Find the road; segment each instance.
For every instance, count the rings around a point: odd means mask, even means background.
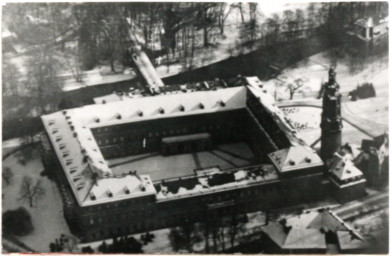
[[[345,221],[352,221],[359,218],[379,211],[388,208],[389,202],[389,198],[388,191],[384,191],[373,195],[368,196],[358,200],[353,201],[343,205],[338,206],[332,209],[339,217]]]

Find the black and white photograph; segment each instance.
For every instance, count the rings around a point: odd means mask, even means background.
[[[389,5],[387,1],[312,2],[302,1],[209,2],[151,2],[147,1],[95,2],[2,2],[2,42],[2,198],[2,253],[123,254],[389,254]]]

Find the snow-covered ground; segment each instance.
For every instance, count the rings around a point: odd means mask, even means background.
[[[3,184],[2,189],[3,198],[2,199],[2,213],[8,210],[13,210],[22,206],[26,208],[31,215],[34,229],[28,236],[17,237],[17,238],[31,248],[39,252],[50,252],[49,245],[52,242],[62,234],[70,234],[70,232],[64,218],[63,213],[61,197],[60,193],[55,183],[47,178],[40,175],[43,169],[42,163],[38,151],[34,151],[34,158],[25,165],[19,164],[16,157],[12,155],[2,162],[3,166],[10,167],[14,175],[11,184],[7,186]],[[35,180],[40,179],[42,180],[42,184],[46,192],[44,197],[37,201],[37,205],[32,208],[29,207],[29,205],[18,200],[19,196],[20,186],[22,179],[24,175],[32,177]]]
[[[319,139],[321,134],[320,124],[321,118],[321,109],[312,107],[288,107],[283,109],[286,114],[288,119],[292,122],[295,127],[303,127],[298,129],[297,136],[305,141],[309,145],[311,145]],[[342,137],[342,144],[346,143],[360,145],[362,139],[370,139],[370,137],[358,130],[347,122],[343,122]],[[320,147],[320,141],[314,145],[316,148]]]
[[[314,97],[319,91],[322,83],[328,81],[328,69],[331,65],[329,57],[327,59],[328,51],[325,51],[314,55],[297,63],[297,64],[284,70],[278,78],[286,77],[288,80],[293,81],[300,78],[304,81],[304,86],[294,95],[294,99],[306,97]],[[388,102],[388,74],[387,55],[383,58],[369,63],[363,70],[355,74],[351,74],[350,69],[345,60],[338,62],[336,69],[336,79],[340,86],[340,93],[346,93],[356,88],[357,85],[366,82],[373,83],[376,91],[377,95],[383,98]],[[285,100],[289,99],[289,93],[286,89],[286,87],[279,86],[280,83],[278,79],[272,79],[264,82],[268,92],[276,97],[276,99]]]
[[[258,45],[245,46],[237,47],[238,43],[242,43],[240,37],[240,26],[242,22],[240,12],[238,8],[234,8],[230,13],[225,22],[224,35],[223,37],[216,28],[210,33],[209,42],[215,46],[206,48],[202,47],[203,34],[202,30],[196,31],[198,39],[194,53],[193,67],[196,68],[209,65],[221,61],[230,57],[248,53],[257,49]],[[131,79],[136,77],[136,73],[132,70],[116,74],[108,74],[108,65],[94,68],[95,72],[85,72],[84,81],[79,83],[74,78],[70,77],[65,81],[63,89],[65,91],[72,90],[87,86]],[[258,22],[261,24],[269,17],[276,13],[282,17],[284,10],[306,9],[309,3],[286,3],[281,2],[273,3],[267,3],[263,2],[257,5]],[[182,60],[177,63],[168,65],[162,64],[154,65],[159,77],[164,78],[178,74],[184,71],[184,64]],[[248,4],[243,4],[243,15],[246,22],[249,18]],[[157,45],[153,48],[159,49],[161,45]],[[258,38],[261,33],[257,33]],[[180,49],[180,41],[178,46]],[[161,60],[165,60],[164,56]]]

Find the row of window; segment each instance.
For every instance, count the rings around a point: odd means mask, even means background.
[[[92,240],[101,238],[117,236],[132,233],[145,232],[143,231],[158,229],[163,227],[176,225],[183,221],[187,219],[190,221],[196,216],[196,218],[200,217],[202,213],[198,212],[191,212],[190,214],[184,213],[174,213],[162,218],[157,218],[153,220],[141,221],[130,224],[126,224],[121,222],[120,226],[110,227],[112,226],[106,227],[100,225],[98,226],[102,227],[98,233],[91,233],[90,236]],[[212,210],[209,217],[219,217],[223,215],[229,215],[236,210],[231,207],[226,207],[215,210]],[[259,202],[253,202],[240,205],[240,209],[239,212],[248,212],[253,211],[259,208]],[[117,224],[120,220],[116,220]],[[214,211],[215,215],[212,215]]]
[[[225,125],[220,124],[198,127],[194,131],[188,128],[183,128],[164,130],[144,132],[144,134],[138,134],[140,133],[130,131],[125,134],[121,135],[122,134],[115,134],[118,136],[112,137],[111,135],[107,137],[100,136],[96,136],[98,146],[102,146],[119,143],[126,142],[130,140],[133,141],[141,140],[141,141],[145,140],[149,138],[157,137],[157,138],[169,136],[176,136],[191,133],[203,132],[220,131],[224,126],[224,131],[228,132],[230,131],[225,129],[229,127],[231,129],[235,126],[232,122]]]

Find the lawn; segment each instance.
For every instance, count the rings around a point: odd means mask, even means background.
[[[312,145],[316,140],[320,138],[321,132],[320,126],[321,116],[322,109],[318,108],[310,107],[290,107],[288,108],[284,108],[284,112],[287,114],[287,118],[293,123],[295,127],[304,127],[298,129],[297,136],[305,141],[308,145]],[[348,143],[351,144],[361,145],[362,139],[370,139],[370,137],[348,123],[343,121],[342,138],[342,144]],[[320,142],[315,144],[315,148],[320,148]],[[367,122],[364,118],[363,122]]]
[[[29,235],[17,238],[28,246],[38,252],[50,252],[49,245],[52,242],[62,234],[70,234],[70,232],[64,218],[63,213],[61,197],[58,189],[55,183],[46,177],[42,177],[41,174],[43,167],[38,150],[34,150],[32,159],[24,165],[20,164],[14,154],[3,161],[3,167],[10,167],[14,175],[10,185],[3,184],[2,191],[3,198],[2,203],[2,213],[8,210],[13,210],[22,206],[26,208],[31,215],[34,229]],[[22,179],[25,175],[32,177],[35,180],[40,179],[42,180],[42,184],[46,192],[43,198],[41,198],[33,208],[29,207],[28,203],[18,200],[19,196],[20,186]]]

